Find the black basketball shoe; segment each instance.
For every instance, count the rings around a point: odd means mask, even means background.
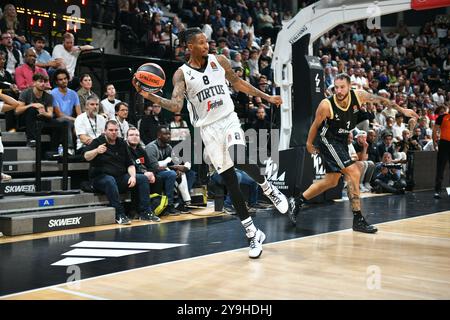
[[[356,231],[366,233],[376,233],[378,230],[375,226],[371,225],[368,224],[365,219],[362,215],[358,214],[359,215],[354,215],[353,224],[353,230]]]
[[[288,217],[291,223],[295,226],[296,226],[297,222],[297,217],[299,213],[304,206],[305,205],[304,201],[301,200],[301,198],[290,197],[289,200],[289,204]]]

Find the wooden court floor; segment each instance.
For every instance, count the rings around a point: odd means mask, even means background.
[[[204,300],[215,299],[225,300],[234,299],[437,299],[450,299],[450,210],[427,215],[377,224],[379,230],[378,234],[371,235],[345,230],[266,244],[260,260],[250,260],[245,257],[246,249],[241,249],[130,270],[74,282],[7,296],[3,299],[92,299],[96,300],[111,299],[200,299]]]

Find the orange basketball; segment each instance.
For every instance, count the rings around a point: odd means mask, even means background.
[[[154,63],[147,63],[140,66],[137,70],[134,76],[141,87],[144,91],[152,93],[160,90],[164,86],[166,78],[163,69],[158,65]]]

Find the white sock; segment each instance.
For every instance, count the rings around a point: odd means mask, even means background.
[[[251,217],[249,217],[246,219],[241,221],[241,222],[244,227],[246,231],[246,234],[248,238],[253,238],[256,233],[257,229],[253,223],[253,221]]]
[[[266,178],[265,178],[264,182],[261,184],[259,184],[264,192],[266,192],[270,187],[270,185]]]

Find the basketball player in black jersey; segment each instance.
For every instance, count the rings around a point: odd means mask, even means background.
[[[361,173],[350,157],[348,150],[347,138],[350,131],[356,127],[361,105],[365,103],[380,103],[384,105],[390,105],[405,116],[419,118],[413,110],[403,108],[385,98],[374,95],[362,90],[350,90],[350,77],[346,74],[338,74],[335,79],[334,84],[336,93],[330,97],[322,100],[318,107],[314,121],[310,128],[306,145],[308,152],[312,154],[321,154],[325,165],[326,173],[324,178],[314,183],[297,198],[290,198],[289,218],[294,225],[297,221],[297,215],[306,202],[338,184],[342,173],[347,181],[348,194],[354,216],[353,225],[353,230],[368,233],[377,233],[377,228],[367,223],[361,213],[359,182]],[[318,149],[313,143],[319,131],[320,136]]]

